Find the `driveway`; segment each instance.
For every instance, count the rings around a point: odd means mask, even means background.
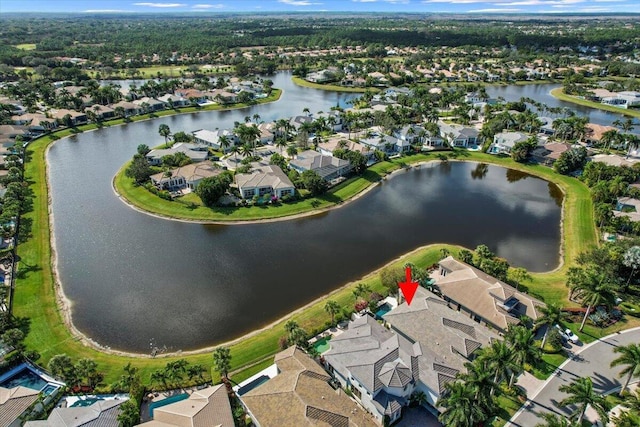
[[[433,414],[432,414],[423,407],[417,406],[419,407],[406,407],[402,409],[402,419],[395,424],[394,427],[442,427],[442,425]]]
[[[544,383],[540,388],[529,395],[529,399],[505,426],[531,427],[543,421],[535,414],[542,412],[552,412],[566,417],[571,413],[571,409],[564,407],[559,407],[558,403],[568,396],[558,390],[561,385],[568,384],[580,377],[592,377],[595,391],[602,393],[608,392],[622,386],[621,380],[618,376],[623,366],[610,368],[610,362],[620,356],[613,352],[614,348],[640,342],[640,328],[637,328],[613,334],[583,347],[572,346],[573,356],[562,364]]]

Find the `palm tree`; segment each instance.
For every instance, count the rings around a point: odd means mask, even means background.
[[[604,423],[608,422],[608,415],[609,405],[603,396],[596,393],[593,389],[593,383],[590,377],[579,377],[571,383],[563,385],[559,387],[560,391],[570,395],[559,403],[562,406],[577,405],[571,416],[573,418],[577,417],[577,424],[581,425],[582,419],[586,410],[589,405],[596,411]]]
[[[506,342],[512,353],[512,362],[524,370],[525,365],[535,365],[541,360],[540,349],[535,346],[534,347],[535,335],[533,331],[523,326],[512,326],[508,331],[505,337]],[[509,383],[509,387],[511,389],[515,375],[513,371]]]
[[[223,375],[226,380],[228,380],[228,373],[230,369],[231,365],[231,358],[230,349],[227,347],[219,347],[214,350],[213,355],[213,363],[215,368],[219,373]]]
[[[171,133],[170,128],[167,124],[161,124],[159,127],[158,131],[160,135],[164,137],[165,141],[165,143],[167,146],[168,148],[168,138]]]
[[[536,427],[579,427],[579,425],[563,416],[559,416],[555,414],[549,413],[539,413],[538,416],[544,418],[545,422],[536,425]]]
[[[587,306],[587,310],[581,324],[579,331],[583,330],[587,318],[592,308],[597,306],[604,305],[609,307],[614,305],[616,296],[613,289],[612,285],[606,282],[602,282],[598,283],[594,282],[588,282],[578,286],[575,290],[577,296],[582,299],[582,304]]]
[[[150,378],[151,382],[159,385],[162,384],[165,390],[166,388],[167,390],[167,373],[162,369],[158,369],[160,370],[153,371]]]
[[[504,341],[495,341],[488,347],[484,348],[479,358],[483,362],[485,363],[486,368],[492,372],[494,376],[493,381],[498,384],[508,377],[512,373],[517,371],[521,368],[512,361],[512,350],[508,347]],[[496,389],[491,389],[491,395],[495,390]]]
[[[359,283],[353,291],[353,295],[355,296],[356,300],[360,297],[364,296],[365,295],[371,291],[371,289],[368,284],[363,283]]]
[[[546,328],[545,332],[540,348],[544,348],[548,334],[549,330],[556,324],[563,326],[563,321],[567,314],[563,312],[561,306],[555,303],[550,303],[545,306],[540,307],[539,309],[542,315],[542,316],[536,319],[535,326],[538,327],[544,326]]]
[[[477,359],[473,362],[469,362],[464,365],[468,372],[459,376],[459,378],[463,380],[465,384],[474,390],[474,400],[484,408],[490,408],[494,406],[492,394],[493,390],[499,386],[493,379],[493,374],[486,368],[486,364]]]
[[[475,397],[475,390],[459,380],[445,384],[446,393],[440,400],[440,406],[446,409],[439,415],[439,421],[449,427],[473,427],[486,420],[488,416],[476,402]]]
[[[223,135],[219,137],[220,148],[221,147],[224,153],[226,150],[230,147],[231,143],[231,140],[225,135]]]
[[[335,319],[335,315],[340,312],[341,307],[340,306],[336,301],[332,300],[328,300],[324,307],[325,311],[330,314],[331,318],[331,325],[334,325]]]
[[[247,144],[245,144],[240,147],[240,153],[244,158],[252,156],[253,152],[251,145]]]
[[[622,365],[626,367],[620,372],[620,376],[628,374],[627,378],[624,385],[621,389],[619,393],[621,397],[627,388],[633,376],[640,376],[640,344],[628,344],[630,345],[614,348],[614,353],[620,353],[619,357],[611,362],[610,366],[612,367]]]

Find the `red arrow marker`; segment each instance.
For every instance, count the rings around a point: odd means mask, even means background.
[[[406,267],[405,271],[406,273],[406,281],[398,284],[401,291],[403,295],[406,300],[408,305],[410,305],[418,287],[418,282],[411,282],[412,276],[411,271],[411,267]]]

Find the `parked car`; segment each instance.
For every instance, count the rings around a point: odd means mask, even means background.
[[[569,336],[566,334],[565,330],[562,329],[560,325],[556,324],[555,327],[563,340],[563,341],[567,341],[569,340]]]
[[[567,339],[573,343],[577,343],[579,341],[579,337],[575,334],[568,328],[564,331]]]

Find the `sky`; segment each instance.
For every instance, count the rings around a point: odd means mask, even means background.
[[[12,12],[33,12],[114,13],[173,13],[196,12],[206,13],[237,12],[387,12],[471,13],[614,13],[640,13],[640,0],[467,0],[209,0],[168,0],[164,1],[108,0],[0,0],[0,14]]]

